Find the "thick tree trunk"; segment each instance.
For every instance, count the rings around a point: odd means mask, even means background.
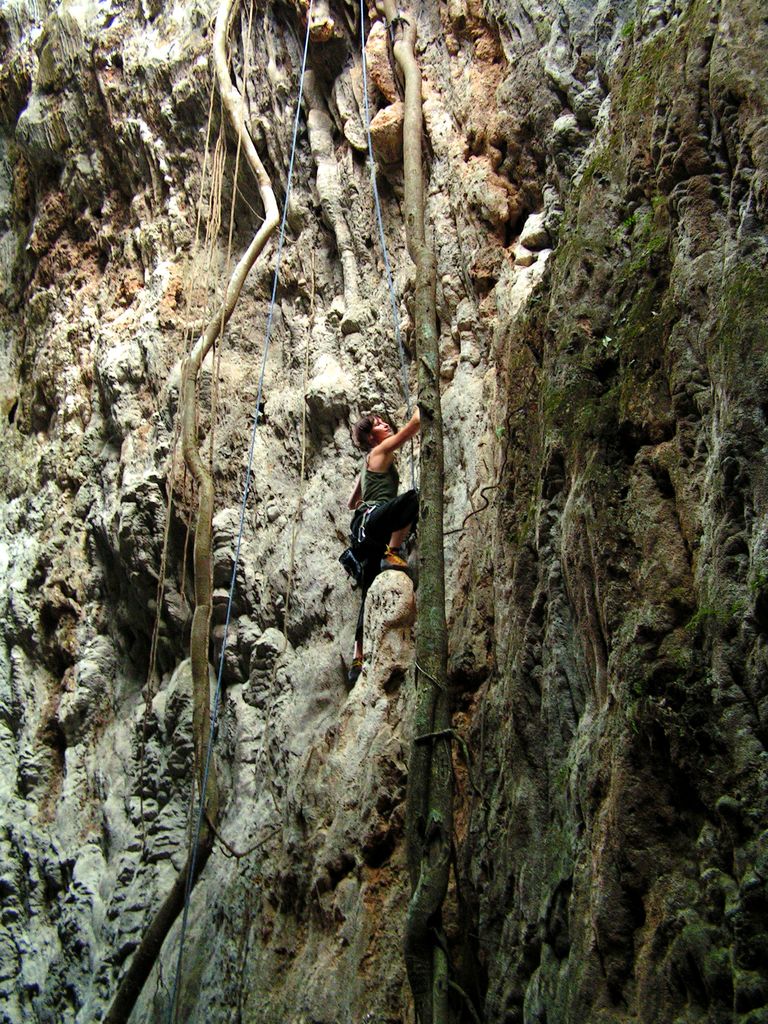
[[[405,951],[407,969],[420,1024],[444,1024],[447,1020],[447,966],[440,942],[441,910],[449,879],[452,827],[452,773],[450,739],[450,709],[446,686],[447,650],[443,539],[443,440],[439,380],[439,344],[436,308],[436,271],[434,254],[425,242],[422,154],[422,114],[421,75],[414,53],[416,30],[412,15],[398,11],[392,0],[383,4],[389,22],[399,15],[394,55],[405,76],[404,162],[407,247],[416,267],[415,322],[421,428],[418,616],[416,634],[417,689],[413,744],[410,757],[406,817],[407,856],[412,888],[406,926]],[[442,738],[423,739],[442,732]]]
[[[184,905],[188,874],[192,866],[193,855],[191,850],[185,865],[153,919],[133,957],[104,1020],[104,1024],[124,1024],[129,1018],[138,997],[156,961],[166,937]],[[193,887],[207,862],[213,847],[214,835],[206,821],[203,826],[194,861]]]

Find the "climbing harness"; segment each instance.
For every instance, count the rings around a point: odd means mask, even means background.
[[[287,184],[278,242],[272,290],[265,332],[264,348],[253,418],[248,461],[241,505],[237,541],[226,610],[223,638],[216,683],[211,710],[209,734],[194,837],[190,852],[189,868],[186,883],[178,956],[168,1018],[169,1024],[174,1021],[188,920],[190,899],[202,826],[205,814],[205,800],[217,727],[228,634],[233,604],[237,570],[239,565],[247,505],[252,474],[257,430],[261,414],[263,387],[270,344],[287,216],[289,207],[310,34],[313,0],[309,0],[307,15],[307,29],[304,44],[298,96],[295,115]]]
[[[366,526],[371,513],[377,508],[379,503],[375,502],[362,502],[357,508],[352,521],[351,530],[353,543],[358,546],[362,546],[366,541]]]
[[[365,48],[365,9],[364,0],[360,0],[360,21],[364,111],[370,173],[380,242],[385,268],[393,319],[395,336],[400,357],[403,388],[408,418],[412,415],[408,372],[404,348],[401,335],[400,323],[394,284],[384,230],[381,206],[377,183],[375,164],[370,127],[370,116],[368,94],[367,62]],[[413,443],[411,439],[410,447],[411,488],[416,489]]]
[[[353,580],[355,585],[362,585],[368,560],[366,544],[366,526],[368,519],[377,506],[377,503],[366,502],[358,505],[351,523],[350,538],[350,546],[344,550],[338,560],[345,570]]]

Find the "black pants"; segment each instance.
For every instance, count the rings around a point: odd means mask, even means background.
[[[362,512],[356,512],[352,520],[351,531],[356,542],[364,549],[366,564],[361,588],[362,596],[355,637],[356,642],[362,642],[364,629],[364,611],[367,592],[380,570],[380,562],[392,533],[417,522],[418,516],[418,491],[410,490],[389,501],[381,503],[366,515]],[[360,537],[361,525],[364,535]]]

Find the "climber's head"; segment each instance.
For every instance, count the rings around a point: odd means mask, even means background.
[[[356,444],[364,451],[369,451],[376,447],[383,440],[393,433],[391,426],[381,417],[372,413],[365,415],[354,424],[353,433]]]

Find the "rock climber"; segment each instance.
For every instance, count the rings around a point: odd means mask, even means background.
[[[365,557],[363,577],[361,584],[362,596],[356,631],[352,666],[348,673],[349,683],[355,683],[362,671],[365,598],[373,580],[383,570],[409,571],[403,545],[418,517],[418,492],[411,489],[398,496],[399,478],[395,462],[396,451],[420,430],[420,418],[418,406],[409,421],[397,432],[380,416],[372,414],[364,415],[353,427],[354,440],[365,454],[364,466],[356,481],[347,506],[354,511],[350,530],[356,547]]]

